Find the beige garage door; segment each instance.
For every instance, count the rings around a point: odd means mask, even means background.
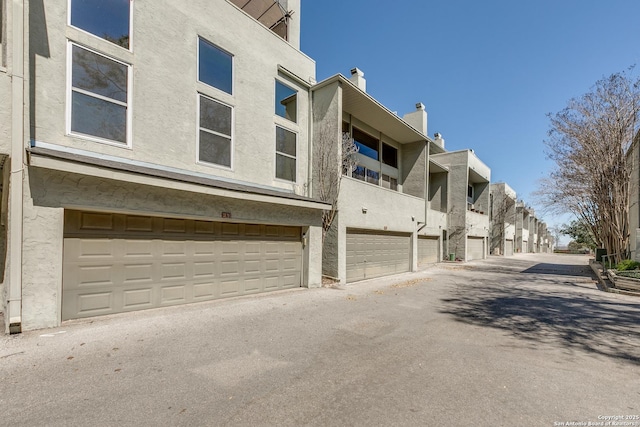
[[[302,253],[301,230],[297,227],[227,223],[104,213],[65,211],[62,314],[62,320],[173,305],[270,291],[301,286]]]
[[[439,259],[438,253],[439,253],[438,237],[432,236],[419,236],[418,241],[418,265],[422,266],[430,264],[437,263]]]
[[[522,251],[523,253],[527,253],[528,251],[528,241],[526,240],[524,240],[522,246]]]
[[[385,233],[362,230],[347,230],[346,247],[346,258],[347,282],[355,281],[410,271],[410,238],[409,234],[391,233]]]
[[[513,240],[507,239],[505,242],[505,255],[508,256],[513,256],[514,254],[514,244]]]
[[[467,242],[468,245],[467,250],[467,261],[478,259],[484,259],[484,239],[481,237],[468,237]]]

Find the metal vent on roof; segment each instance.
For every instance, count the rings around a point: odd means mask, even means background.
[[[294,11],[287,11],[287,0],[231,0],[231,2],[257,20],[282,38],[288,41],[288,21]]]

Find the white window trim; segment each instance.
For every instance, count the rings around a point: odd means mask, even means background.
[[[67,25],[79,31],[92,37],[103,41],[126,51],[133,52],[133,6],[134,0],[129,0],[129,49],[109,41],[102,37],[98,36],[83,29],[75,26],[71,24],[71,2],[74,0],[67,0]]]
[[[196,50],[197,61],[196,68],[196,81],[200,83],[206,87],[222,94],[227,97],[232,97],[236,94],[235,79],[235,55],[229,51],[214,43],[210,41],[206,38],[202,36],[198,35],[197,37]],[[211,45],[220,50],[228,54],[231,58],[231,94],[225,91],[200,80],[200,40]]]
[[[195,163],[201,165],[229,171],[234,171],[234,151],[235,146],[234,142],[235,136],[235,110],[234,106],[213,97],[200,92],[198,92],[196,98],[197,113],[196,118],[196,142]],[[204,97],[228,107],[231,109],[231,135],[227,135],[211,130],[205,128],[201,128],[200,123],[200,97]],[[214,135],[217,135],[225,137],[230,137],[230,166],[227,166],[203,161],[199,159],[200,145],[200,130],[203,130]]]
[[[132,102],[133,79],[132,66],[127,63],[72,41],[68,39],[67,48],[66,102],[66,110],[65,114],[66,126],[66,135],[122,148],[132,149],[133,122],[132,117]],[[127,99],[126,103],[113,99],[107,98],[95,93],[78,88],[74,89],[72,85],[73,59],[72,53],[73,45],[126,66],[127,68]],[[126,107],[126,143],[116,141],[72,131],[71,127],[72,119],[72,92],[74,91],[119,105]]]
[[[275,78],[275,82],[279,82],[283,85],[292,90],[295,91],[296,97],[296,122],[279,115],[274,111],[274,116],[281,119],[285,120],[287,123],[291,123],[297,125],[299,116],[299,104],[300,98],[299,96],[300,90],[291,86],[291,85],[286,83],[286,82],[279,78]],[[277,101],[276,96],[275,83],[274,84],[274,100],[273,104],[275,109],[275,102]]]
[[[274,134],[277,139],[277,128],[279,127],[294,134],[296,139],[296,156],[292,156],[288,154],[277,151],[277,140],[274,140],[275,144],[274,157],[274,177],[275,181],[280,182],[292,184],[298,184],[298,165],[299,139],[299,134],[298,132],[280,125],[276,124],[276,128]],[[277,159],[278,155],[284,156],[286,157],[295,159],[296,163],[295,180],[293,181],[288,180],[277,177]]]

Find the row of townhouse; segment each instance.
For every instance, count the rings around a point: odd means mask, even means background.
[[[300,51],[300,0],[193,0],[187,5],[168,0],[73,0],[50,2],[39,0],[0,0],[0,164],[2,168],[0,226],[0,271],[5,333],[57,326],[66,320],[300,287],[317,287],[325,275],[343,283],[418,269],[450,257],[465,261],[486,258],[492,241],[490,169],[471,150],[447,151],[442,135],[427,136],[427,113],[422,103],[401,118],[367,94],[364,73],[355,67],[348,77],[338,74],[316,83],[314,61]],[[319,171],[317,149],[329,140],[330,173],[341,177],[335,221],[324,235],[321,215],[332,206],[318,199]],[[539,223],[528,208],[517,205],[514,226],[498,245],[504,254],[510,239],[513,251],[541,251]],[[358,147],[356,168],[341,168],[342,139],[346,133]]]
[[[511,256],[515,253],[553,253],[555,244],[554,239],[547,227],[546,223],[539,219],[532,208],[517,198],[516,192],[507,183],[493,183],[490,190],[491,206],[490,216],[491,224],[491,244],[490,249],[492,254],[499,255]]]
[[[640,261],[640,131],[638,131],[635,136],[626,154],[626,160],[630,174],[629,185],[629,246],[628,250],[630,259]]]

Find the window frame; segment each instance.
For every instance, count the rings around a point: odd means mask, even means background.
[[[74,25],[73,26],[71,22],[72,4],[71,4],[73,0],[67,0],[67,25],[81,32],[99,40],[101,40],[126,51],[133,52],[133,8],[134,0],[129,0],[129,47],[127,48],[110,41],[106,39]]]
[[[280,79],[275,78],[274,91],[274,109],[278,101],[277,92],[277,85],[279,84],[293,91],[295,95],[296,99],[295,112],[295,120],[290,119],[277,113],[277,110],[273,113],[278,117],[292,123],[298,124],[299,110],[299,90],[286,83]]]
[[[231,97],[233,97],[236,91],[235,82],[235,55],[218,45],[210,41],[206,38],[200,35],[197,35],[196,52],[196,81],[201,84],[205,85],[207,87]],[[231,87],[230,92],[210,84],[200,79],[200,62],[201,58],[200,41],[209,45],[230,56],[231,64]]]
[[[351,137],[358,148],[359,148],[358,155],[366,157],[372,160],[377,162],[381,162],[381,143],[380,138],[376,137],[365,131],[357,127],[352,125],[351,128]],[[377,146],[375,150],[377,157],[375,158],[361,151],[361,145],[363,145],[370,150],[374,150],[375,149],[363,142],[359,141],[354,134],[357,132],[361,134],[366,138],[377,141]]]
[[[380,156],[381,163],[397,170],[398,168],[399,160],[399,149],[383,141],[382,142],[382,147],[381,151]],[[387,147],[392,150],[395,154],[395,164],[393,164],[386,162],[385,155],[385,147]]]
[[[132,115],[133,69],[132,65],[106,54],[71,40],[67,38],[67,61],[66,90],[66,135],[122,148],[132,149],[133,122]],[[72,130],[72,101],[74,89],[73,84],[73,47],[75,46],[127,67],[127,99],[125,107],[126,109],[126,141],[125,143],[79,132]],[[77,88],[76,92],[118,105],[123,105],[122,102],[99,95],[83,89]]]
[[[228,103],[224,102],[219,99],[198,91],[196,95],[197,112],[196,115],[196,150],[195,154],[196,160],[196,164],[230,171],[234,171],[234,150],[235,146],[234,142],[235,130],[235,107]],[[229,137],[230,141],[230,164],[229,166],[213,163],[200,159],[200,131],[203,130],[200,123],[200,115],[201,113],[200,100],[202,96],[212,101],[230,108],[231,112],[231,135],[228,136],[210,129],[205,128],[205,132],[224,137]]]
[[[275,140],[274,138],[275,145],[274,150],[275,154],[274,159],[274,178],[276,181],[289,183],[290,184],[298,184],[298,163],[299,141],[299,133],[293,130],[278,124],[275,124]],[[292,133],[295,137],[295,149],[296,155],[292,156],[289,154],[281,152],[277,150],[277,128],[281,128],[286,132]],[[291,181],[277,176],[277,161],[278,155],[295,159],[295,171],[294,176],[295,180]]]

